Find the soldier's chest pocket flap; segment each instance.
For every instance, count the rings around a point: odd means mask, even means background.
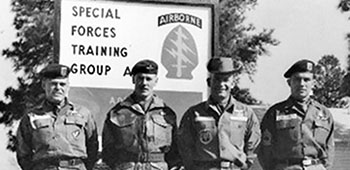
[[[32,125],[34,129],[39,129],[46,128],[50,127],[52,123],[52,119],[50,118],[46,118],[44,119],[36,119],[32,121]]]
[[[171,126],[165,119],[163,116],[159,115],[152,115],[151,118],[153,122],[157,125],[161,127],[166,128],[170,126]]]
[[[84,127],[87,121],[83,118],[81,117],[68,116],[67,118],[66,116],[65,123],[65,124],[70,125],[75,125],[81,128]]]
[[[122,128],[123,127],[127,127],[132,125],[135,124],[136,120],[137,117],[134,115],[130,115],[120,114],[112,113],[110,119],[111,122],[118,127]]]
[[[331,128],[327,120],[318,120],[314,121],[314,124],[315,128],[324,129],[322,130],[330,131],[330,127]]]
[[[286,129],[290,129],[295,127],[298,126],[299,121],[298,118],[294,117],[290,117],[288,118],[276,119],[276,128],[281,130]]]

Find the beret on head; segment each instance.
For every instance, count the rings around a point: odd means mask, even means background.
[[[241,64],[240,66],[237,62],[236,64],[233,59],[228,57],[214,57],[210,59],[207,65],[207,68],[210,73],[221,74],[233,73],[239,71],[241,68]]]
[[[139,73],[156,74],[158,73],[158,66],[155,62],[151,60],[145,59],[146,60],[142,60],[136,63],[132,69],[131,74],[131,75],[135,75]]]
[[[58,64],[50,64],[40,71],[39,75],[43,78],[55,79],[56,78],[67,78],[69,75],[70,71],[69,67],[64,65]]]
[[[314,62],[311,61],[306,59],[302,59],[304,60],[300,60],[295,63],[284,73],[284,77],[286,78],[290,78],[294,73],[303,72],[307,72],[314,73],[315,68],[314,70],[315,65]]]

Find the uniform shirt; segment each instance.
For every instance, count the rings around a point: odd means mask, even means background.
[[[87,168],[91,169],[96,160],[98,147],[97,134],[96,126],[91,114],[86,108],[75,105],[67,101],[65,105],[60,109],[51,104],[47,100],[40,105],[29,111],[29,113],[23,116],[20,122],[17,134],[17,160],[22,169],[29,170],[36,164],[42,161],[58,158],[82,158],[86,164]]]
[[[328,168],[332,164],[334,155],[334,141],[333,137],[334,129],[334,124],[332,116],[328,109],[314,100],[310,99],[306,104],[306,109],[304,110],[298,102],[291,97],[286,100],[271,107],[264,116],[261,125],[261,129],[263,134],[262,139],[261,148],[258,155],[261,164],[265,170],[271,170],[277,164],[282,161],[292,159],[301,159],[305,158],[318,159]]]
[[[200,103],[189,108],[185,113],[181,121],[179,132],[179,144],[180,152],[184,162],[186,169],[194,170],[197,169],[203,169],[203,167],[197,167],[194,163],[199,162],[217,161],[224,160],[231,161],[236,163],[236,159],[247,163],[252,164],[254,156],[254,151],[260,140],[260,136],[259,121],[251,108],[237,101],[231,96],[227,108],[222,109],[209,98],[208,101]]]
[[[168,163],[169,167],[178,166],[181,161],[178,152],[176,142],[176,133],[177,129],[176,122],[176,116],[173,110],[164,103],[161,99],[156,96],[152,96],[150,104],[148,108],[144,109],[141,107],[140,103],[136,102],[134,94],[132,94],[123,101],[115,105],[108,113],[104,125],[102,137],[103,145],[102,158],[110,167],[114,167],[121,163],[130,162],[139,162],[148,161],[147,158],[148,154],[155,153],[165,154],[165,161]]]

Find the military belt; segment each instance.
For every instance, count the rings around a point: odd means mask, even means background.
[[[293,159],[279,160],[277,161],[281,164],[293,165],[297,165],[308,166],[321,164],[321,161],[318,159],[312,159],[308,158],[304,159],[298,159],[297,158]]]
[[[51,159],[43,160],[42,163],[46,164],[53,165],[61,167],[66,167],[79,165],[85,163],[81,160],[83,159],[75,158],[69,158],[67,159]]]
[[[165,162],[165,157],[164,159],[165,154],[160,152],[152,152],[150,153],[142,153],[138,156],[138,160],[130,160],[130,162]],[[127,160],[126,162],[128,162]]]
[[[160,153],[156,152],[158,153],[144,153],[140,159],[140,162],[163,162],[165,161],[164,157],[164,153]]]
[[[239,169],[239,167],[232,162],[231,161],[221,160],[205,161],[204,160],[202,161],[195,160],[194,162],[195,166],[200,167],[206,167],[208,168],[212,167],[221,168],[223,170],[228,169],[232,170],[230,169]]]

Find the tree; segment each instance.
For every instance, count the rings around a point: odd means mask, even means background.
[[[315,77],[316,83],[313,93],[314,91],[314,98],[322,104],[323,104],[328,107],[337,107],[341,98],[340,93],[340,88],[342,80],[345,74],[345,71],[340,67],[340,63],[338,59],[332,55],[325,55],[320,59],[315,67]]]
[[[0,111],[3,115],[0,119],[0,123],[3,123],[8,126],[12,125],[13,121],[21,118],[26,109],[40,102],[43,96],[42,93],[37,75],[35,74],[40,67],[49,63],[56,62],[58,59],[53,58],[53,51],[52,47],[53,33],[54,0],[13,0],[11,4],[12,6],[12,11],[15,12],[14,25],[17,32],[17,39],[12,44],[12,48],[9,48],[2,51],[3,56],[13,62],[13,68],[15,72],[22,72],[21,76],[17,78],[18,82],[18,87],[16,88],[10,87],[5,90],[5,95],[6,101],[0,101]],[[10,142],[8,148],[13,149],[13,136],[10,130]]]
[[[237,86],[235,86],[232,90],[231,94],[236,97],[234,98],[241,102],[251,105],[258,105],[262,104],[262,102],[254,98],[250,93],[248,88],[244,88],[242,89]]]
[[[257,4],[257,0],[220,0],[219,33],[219,50],[218,55],[224,57],[231,57],[243,66],[239,73],[239,75],[246,73],[252,81],[252,76],[256,71],[257,61],[258,57],[264,55],[268,54],[267,45],[278,45],[278,41],[272,37],[273,29],[264,29],[261,33],[256,33],[256,29],[253,24],[245,25],[244,22],[246,18],[244,14],[248,11],[253,9]],[[251,104],[256,104],[261,103],[254,99],[248,89],[241,89],[237,86],[232,93],[238,100],[244,103]]]
[[[350,0],[340,0],[340,2],[338,6],[338,7],[342,12],[346,12],[350,11]]]
[[[38,77],[35,73],[41,68],[49,63],[58,62],[58,58],[54,58],[53,51],[54,0],[12,0],[12,11],[15,13],[14,24],[17,31],[17,38],[12,44],[12,48],[3,49],[3,56],[13,62],[13,68],[15,72],[23,72],[23,75],[18,77],[18,82],[19,86],[16,88],[12,87],[6,88],[5,95],[6,100],[0,102],[0,111],[2,115],[0,122],[6,125],[11,125],[16,120],[20,119],[27,109],[39,103],[43,99],[42,91]],[[256,65],[257,57],[267,53],[266,45],[276,45],[277,41],[271,38],[272,30],[265,30],[260,33],[254,34],[255,28],[253,25],[244,26],[243,22],[245,19],[244,14],[247,10],[251,10],[257,3],[256,0],[221,0],[220,3],[220,43],[219,56],[229,56],[243,63],[242,73],[254,74]],[[249,92],[245,89],[242,94],[249,97]]]
[[[347,65],[348,65],[347,69],[347,73],[344,77],[342,83],[340,91],[342,96],[350,96],[350,62],[350,53],[347,58],[348,60]],[[349,12],[350,10],[350,0],[340,0],[338,7],[342,12]],[[348,41],[349,47],[348,47],[350,51],[350,34],[349,32],[346,36],[346,38]],[[349,19],[350,21],[350,16]]]
[[[253,75],[256,71],[256,64],[258,57],[264,55],[268,54],[267,45],[278,45],[278,41],[272,37],[273,30],[264,29],[261,33],[255,33],[256,29],[253,24],[243,25],[246,18],[244,14],[248,11],[253,9],[257,4],[257,0],[220,0],[220,4],[219,33],[220,31],[219,40],[219,49],[218,56],[232,57],[236,60],[241,62],[243,66],[241,73],[246,73],[249,75]]]

